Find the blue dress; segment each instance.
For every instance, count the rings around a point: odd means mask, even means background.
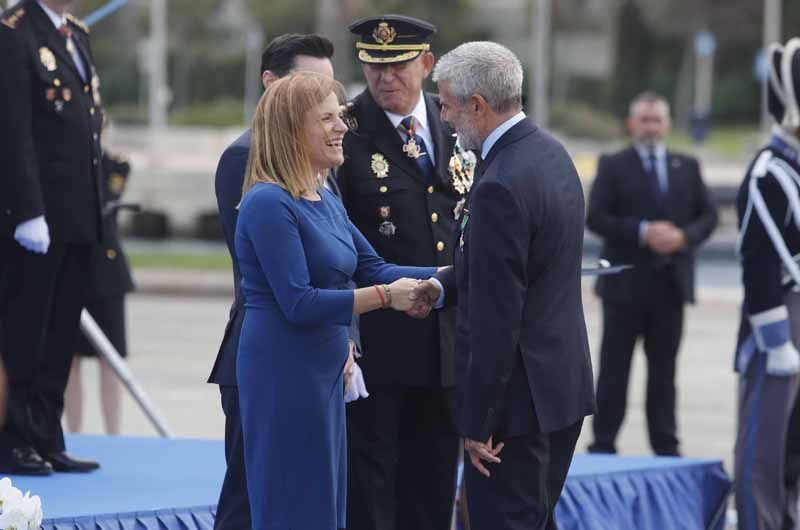
[[[241,269],[246,308],[238,353],[237,374],[244,439],[245,465],[254,530],[334,530],[345,527],[346,485],[346,437],[342,371],[348,355],[347,330],[353,314],[354,296],[346,286],[351,279],[362,286],[391,282],[402,277],[429,278],[437,269],[429,267],[401,267],[385,263],[349,220],[339,198],[321,188],[321,202],[295,198],[275,184],[259,183],[242,200],[236,230],[235,246]]]

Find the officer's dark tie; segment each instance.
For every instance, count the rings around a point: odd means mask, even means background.
[[[648,171],[653,189],[655,199],[660,205],[663,200],[665,195],[663,190],[661,184],[658,172],[658,163],[656,154],[654,149],[648,149]]]
[[[404,151],[406,155],[412,158],[429,183],[435,181],[435,169],[432,161],[428,153],[428,149],[422,137],[416,133],[417,122],[414,116],[410,116],[403,119],[398,126],[398,130],[406,136],[406,142],[404,146]]]

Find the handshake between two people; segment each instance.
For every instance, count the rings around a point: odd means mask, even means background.
[[[394,310],[401,311],[414,318],[422,319],[427,317],[435,306],[441,295],[441,287],[438,282],[430,280],[421,280],[415,279],[403,278],[391,283],[388,287],[391,299],[388,306]]]

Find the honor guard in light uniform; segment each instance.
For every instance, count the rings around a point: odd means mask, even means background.
[[[11,32],[13,53],[0,55],[0,72],[20,78],[25,97],[18,101],[17,124],[0,132],[0,142],[23,146],[22,163],[13,174],[3,170],[0,178],[29,189],[22,211],[14,205],[5,206],[0,251],[7,273],[6,311],[3,316],[4,332],[2,348],[9,382],[8,418],[0,436],[0,474],[48,474],[54,471],[86,472],[98,468],[97,462],[77,460],[66,454],[61,422],[64,389],[67,383],[88,278],[87,271],[93,246],[101,242],[101,133],[103,118],[99,83],[86,26],[66,12],[69,0],[23,0],[0,15],[3,32]]]
[[[784,49],[775,44],[769,50],[768,104],[770,112],[777,122],[770,143],[757,154],[740,188],[737,200],[740,228],[738,247],[743,270],[744,298],[735,366],[740,378],[738,431],[735,452],[736,502],[739,530],[778,530],[794,527],[797,517],[797,503],[788,501],[790,497],[784,485],[785,445],[789,420],[799,383],[800,363],[797,344],[800,336],[800,122],[798,99],[800,92],[800,39],[793,39]]]
[[[462,201],[471,184],[474,155],[457,149],[454,134],[441,120],[438,98],[421,90],[435,63],[429,41],[436,27],[424,21],[390,14],[356,21],[349,28],[357,37],[356,49],[368,86],[349,106],[358,124],[357,131],[344,137],[345,164],[337,172],[343,200],[352,221],[386,261],[404,265],[445,266],[452,264],[453,252],[450,243]],[[370,397],[348,404],[349,483],[348,502],[348,527],[352,530],[444,530],[449,528],[453,504],[459,443],[451,417],[450,391],[454,384],[454,312],[448,309],[419,322],[401,313],[375,312],[361,316],[362,357],[359,361]]]

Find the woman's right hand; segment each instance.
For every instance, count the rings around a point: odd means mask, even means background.
[[[388,287],[390,291],[391,299],[390,307],[395,310],[400,311],[408,311],[413,307],[415,302],[410,298],[410,294],[414,291],[420,280],[406,278],[402,278],[390,284]]]

